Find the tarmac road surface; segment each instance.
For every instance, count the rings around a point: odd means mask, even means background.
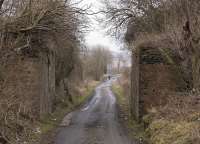
[[[126,136],[117,119],[116,100],[111,90],[111,86],[113,79],[109,81],[107,81],[98,86],[95,91],[95,94],[91,100],[81,109],[71,113],[65,117],[62,124],[58,131],[58,133],[55,142],[57,144],[134,144],[136,143],[130,141],[128,137]]]

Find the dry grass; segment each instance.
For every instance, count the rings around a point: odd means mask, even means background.
[[[200,105],[199,96],[192,96],[194,95],[188,96],[183,95],[181,96],[172,96],[168,101],[167,105],[163,107],[157,108],[152,108],[155,110],[149,110],[149,115],[148,115],[144,117],[144,121],[148,123],[149,125],[148,129],[146,131],[147,135],[151,138],[151,142],[154,144],[198,144],[200,141]]]
[[[190,116],[188,115],[196,113],[200,110],[200,100],[199,96],[195,96],[191,95],[190,96],[186,96],[182,95],[184,96],[173,96],[168,99],[168,102],[166,106],[162,108],[160,112],[161,112],[162,115],[166,115],[166,117],[170,116],[177,119],[178,118],[182,119],[187,120],[188,117],[190,120]],[[200,118],[200,115],[199,116]]]
[[[199,131],[198,129],[200,128],[198,124],[199,123],[180,121],[179,122],[173,121],[169,121],[162,119],[158,120],[156,120],[152,122],[147,131],[147,133],[150,133],[151,142],[154,144],[197,144],[200,142]]]

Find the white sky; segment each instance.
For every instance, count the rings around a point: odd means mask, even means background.
[[[89,16],[90,22],[91,28],[90,26],[91,31],[85,35],[85,39],[86,45],[87,46],[91,48],[92,46],[101,45],[106,47],[113,51],[113,55],[114,57],[118,57],[119,55],[123,55],[123,56],[127,61],[128,66],[130,66],[131,62],[131,57],[130,52],[129,52],[126,50],[121,50],[124,49],[124,44],[115,38],[107,34],[106,33],[108,28],[104,26],[102,22],[101,24],[96,20],[99,18],[103,18],[104,20],[104,15],[100,14],[96,14],[95,16]],[[84,8],[85,7],[88,5],[89,7],[91,4],[91,10],[94,12],[98,12],[103,6],[101,2],[103,0],[83,0],[79,6],[80,7]],[[79,0],[73,0],[76,1],[81,1]],[[116,60],[118,60],[117,58]]]
[[[111,50],[116,52],[120,52],[121,47],[122,49],[122,44],[114,38],[106,34],[107,30],[108,29],[97,21],[96,22],[96,18],[102,18],[102,14],[98,14],[94,16],[89,16],[90,20],[91,30],[91,32],[87,33],[85,37],[86,43],[87,46],[91,47],[97,45],[102,45],[107,47]],[[101,0],[85,0],[80,4],[83,5],[91,5],[91,10],[95,12],[97,12],[102,6]]]

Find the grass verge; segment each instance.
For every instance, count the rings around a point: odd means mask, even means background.
[[[134,120],[131,116],[130,110],[129,97],[125,95],[123,87],[116,83],[112,85],[112,91],[113,91],[116,97],[117,101],[118,108],[119,112],[119,119],[120,121],[128,131],[130,137],[135,140],[138,141],[142,140],[146,141],[146,137],[143,124],[140,124]]]
[[[149,135],[151,143],[154,144],[199,144],[200,142],[200,137],[196,135],[195,137],[195,133],[200,130],[199,129],[198,123],[192,122],[183,121],[179,121],[160,119],[156,119],[150,124],[148,129],[146,131]]]
[[[38,130],[39,132],[42,136],[40,144],[51,144],[53,143],[53,139],[55,136],[55,130],[59,125],[62,121],[65,116],[69,113],[76,109],[76,108],[81,106],[92,94],[93,93],[95,88],[98,84],[98,82],[94,82],[86,87],[82,95],[81,96],[77,96],[73,97],[73,103],[70,103],[70,102],[66,100],[67,101],[60,102],[56,108],[55,112],[54,112],[51,114],[47,115],[42,118],[38,124]]]
[[[124,125],[129,131],[129,135],[133,138],[137,140],[136,141],[142,138],[144,142],[144,143],[155,144],[199,144],[200,142],[200,114],[197,108],[190,112],[186,112],[184,116],[184,111],[190,111],[190,108],[185,109],[181,110],[182,105],[178,104],[179,108],[176,107],[177,103],[171,105],[166,107],[158,108],[159,109],[154,108],[151,110],[149,110],[149,114],[148,114],[143,117],[143,121],[140,125],[135,121],[133,119],[130,114],[129,101],[128,97],[126,97],[123,91],[123,87],[118,84],[113,84],[112,89],[116,96],[117,102],[119,109],[119,117],[121,121]],[[181,99],[181,101],[187,101],[182,99]],[[145,122],[145,128],[144,126],[143,122],[144,124]],[[179,114],[175,113],[179,112]]]
[[[200,113],[199,108],[193,109],[191,103],[187,104],[183,97],[182,97],[180,101],[185,103],[183,105],[179,102],[178,106],[176,101],[174,105],[172,101],[169,106],[168,106],[157,108],[157,110],[153,110],[154,112],[155,113],[150,113],[143,118],[146,123],[148,124],[148,128],[146,129],[146,133],[150,139],[151,144],[199,144],[200,142]]]

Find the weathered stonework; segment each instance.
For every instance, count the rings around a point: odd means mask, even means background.
[[[13,101],[13,105],[16,105],[16,112],[19,108],[20,113],[29,117],[37,118],[46,114],[51,113],[54,109],[54,105],[57,99],[64,99],[66,95],[65,84],[65,78],[63,74],[59,79],[59,84],[56,84],[56,75],[60,75],[58,71],[56,71],[58,61],[58,55],[55,51],[58,46],[54,41],[46,40],[42,49],[33,55],[25,54],[20,52],[10,51],[5,49],[5,53],[1,53],[3,57],[2,57],[0,62],[1,66],[0,94],[2,98],[1,100],[11,100],[18,99],[15,101]]]
[[[133,51],[132,58],[131,91],[132,113],[134,117],[138,120],[145,114],[147,113],[148,109],[150,109],[155,106],[164,105],[166,102],[167,97],[169,96],[175,92],[183,91],[187,89],[187,83],[185,83],[183,74],[179,71],[178,66],[174,63],[172,62],[173,56],[166,56],[166,53],[163,53],[161,49],[155,47],[151,47],[145,46],[146,47],[135,48]]]

